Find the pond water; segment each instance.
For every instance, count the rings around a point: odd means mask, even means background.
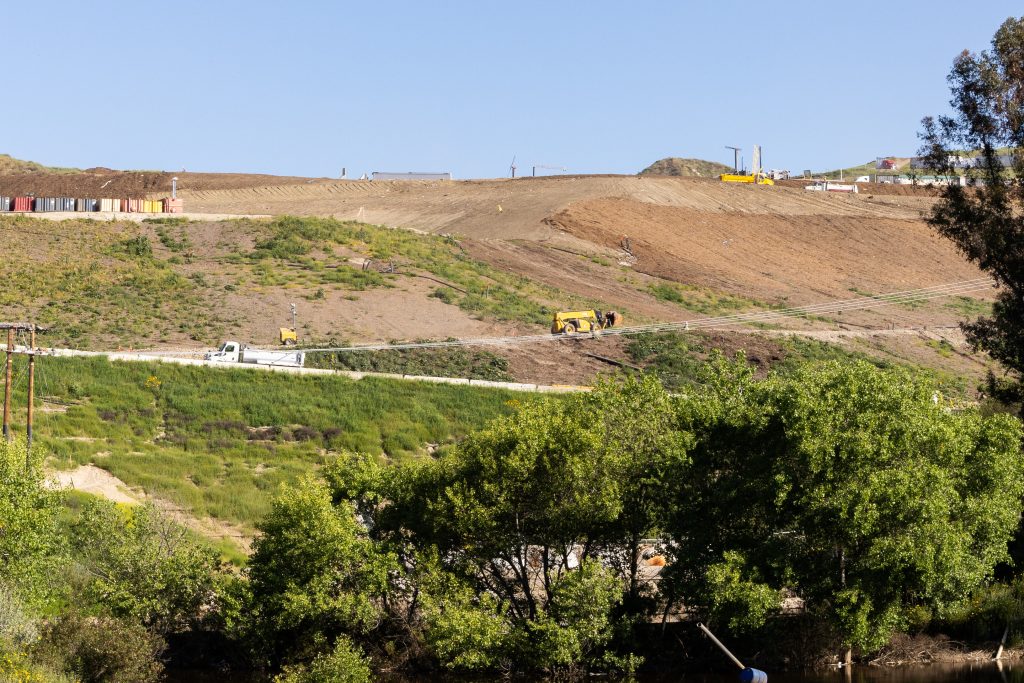
[[[951,664],[910,665],[893,667],[871,666],[853,666],[849,672],[842,670],[832,670],[813,672],[792,671],[786,672],[768,672],[768,683],[1024,683],[1024,662],[999,662],[988,661]],[[650,683],[738,683],[740,677],[724,671],[705,673],[690,672],[676,676],[664,675],[651,679]],[[642,679],[643,683],[647,683],[647,679]]]
[[[969,662],[960,664],[911,665],[896,667],[854,666],[849,673],[839,670],[815,672],[767,672],[769,683],[1024,683],[1024,662]],[[706,673],[690,672],[677,675],[640,676],[636,683],[738,683],[739,677],[726,669]],[[176,670],[168,672],[167,683],[261,683],[267,679],[241,674],[226,675],[214,673]],[[518,678],[510,679],[496,678],[450,679],[451,680],[476,683],[488,680],[524,681]],[[437,678],[406,678],[389,680],[404,683],[423,683]],[[589,680],[600,681],[609,679],[597,677]]]

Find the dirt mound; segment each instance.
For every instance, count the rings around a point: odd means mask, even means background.
[[[173,178],[177,176],[179,189],[196,191],[213,190],[231,190],[323,182],[317,179],[249,174],[194,173],[188,172],[115,171],[105,168],[94,168],[75,173],[19,172],[4,174],[0,169],[0,195],[13,196],[33,195],[44,196],[144,198],[157,195],[164,196],[170,194]]]
[[[670,157],[656,161],[638,174],[644,176],[674,176],[716,178],[720,175],[726,173],[731,173],[734,169],[724,164],[698,159]]]
[[[609,198],[576,203],[552,217],[551,224],[577,238],[610,248],[619,248],[625,235],[636,260],[633,269],[663,278],[772,303],[800,305],[833,298],[847,298],[857,293],[875,294],[981,277],[980,270],[963,260],[949,242],[939,238],[923,221],[876,217],[869,220],[851,215],[783,215],[701,211],[684,207],[655,205],[625,198]]]

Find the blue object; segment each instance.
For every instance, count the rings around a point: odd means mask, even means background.
[[[765,672],[757,669],[746,667],[740,673],[740,679],[741,683],[767,683],[768,678]]]

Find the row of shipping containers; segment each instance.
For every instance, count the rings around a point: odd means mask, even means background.
[[[116,212],[149,213],[181,212],[181,200],[161,199],[157,200],[141,199],[115,199],[111,198],[91,199],[64,197],[10,197],[0,196],[0,212]]]

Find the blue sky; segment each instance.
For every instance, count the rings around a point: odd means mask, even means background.
[[[634,173],[662,156],[696,157],[731,163],[732,153],[723,147],[762,145],[765,167],[818,170],[863,162],[884,154],[912,155],[921,116],[945,111],[949,97],[945,76],[958,51],[985,49],[1002,20],[1024,11],[1019,1],[843,2],[504,2],[362,2],[227,0],[160,2],[5,2],[0,57],[6,83],[0,109],[1,152],[53,165],[335,176],[346,166],[351,176],[370,171],[447,170],[459,178],[504,176],[514,154],[521,174],[535,164],[558,165],[580,173]]]

